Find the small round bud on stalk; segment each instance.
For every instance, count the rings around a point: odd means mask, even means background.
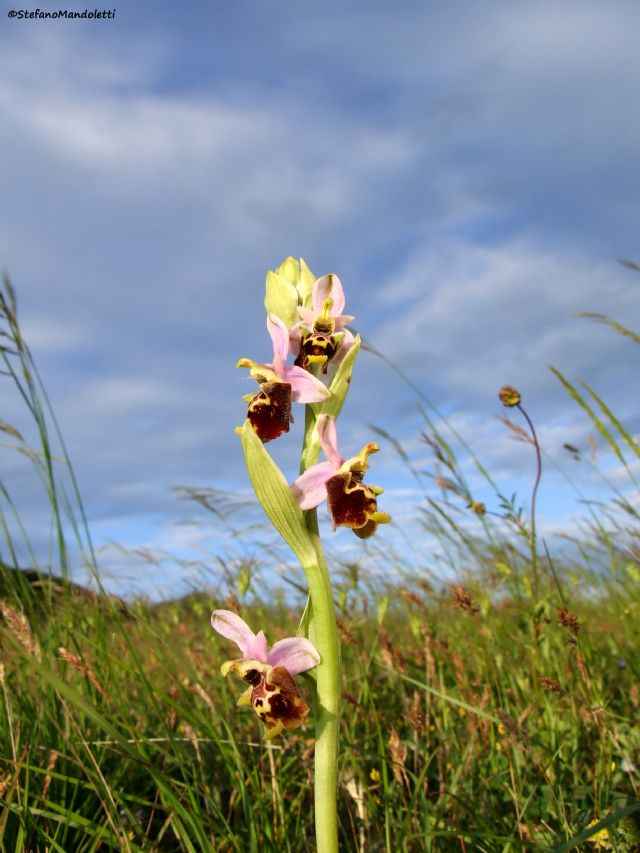
[[[503,386],[500,390],[498,395],[502,403],[506,407],[515,407],[519,405],[521,401],[521,395],[519,391],[512,386]]]

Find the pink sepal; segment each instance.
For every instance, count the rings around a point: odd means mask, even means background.
[[[266,637],[264,631],[260,630],[246,651],[243,652],[245,658],[249,658],[261,661],[268,661],[268,649]]]
[[[291,331],[297,333],[299,339],[299,327],[302,325],[308,328],[312,328],[315,320],[316,314],[314,310],[299,306],[298,311],[300,318],[300,322],[295,324]]]
[[[266,662],[266,640],[262,631],[262,642],[259,634],[257,637],[240,616],[231,611],[225,610],[214,610],[211,619],[211,624],[215,631],[236,644],[240,649],[245,658],[253,658]],[[257,657],[253,652],[263,649],[262,657]]]
[[[326,386],[316,377],[306,370],[298,366],[284,366],[281,375],[283,381],[291,385],[292,393],[292,401],[300,403],[307,403],[320,402],[325,400],[331,395]]]
[[[311,669],[320,662],[320,656],[311,642],[307,639],[300,637],[282,639],[275,643],[269,652],[267,658],[267,663],[273,667],[282,666],[293,676]]]
[[[316,429],[321,446],[327,458],[337,469],[343,464],[344,459],[339,452],[337,441],[336,418],[330,415],[324,414],[318,417],[316,424]]]
[[[267,328],[272,341],[274,357],[273,362],[274,369],[276,373],[281,374],[289,352],[289,329],[279,316],[273,314],[269,314],[267,320]]]
[[[306,471],[293,483],[291,488],[301,509],[306,510],[317,507],[327,496],[326,483],[337,472],[338,468],[333,462],[327,461],[312,466]]]

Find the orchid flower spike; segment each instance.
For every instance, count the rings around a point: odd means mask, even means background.
[[[249,368],[251,377],[260,384],[260,391],[244,398],[248,405],[248,417],[254,430],[263,442],[267,442],[288,431],[291,420],[291,402],[307,403],[320,402],[326,399],[331,394],[321,381],[299,366],[287,366],[286,361],[289,350],[289,330],[283,321],[276,314],[268,314],[267,326],[273,345],[273,362],[269,364],[259,364],[250,359],[244,358],[239,360],[236,366]]]
[[[292,489],[301,509],[306,510],[316,507],[326,498],[334,529],[338,526],[350,527],[358,538],[366,539],[374,534],[378,525],[391,521],[389,514],[377,511],[377,498],[384,489],[363,483],[363,478],[368,466],[368,457],[380,449],[376,443],[367,443],[357,455],[345,461],[338,450],[335,417],[322,414],[315,423],[319,440],[327,460],[310,467],[293,483]]]
[[[296,354],[295,364],[307,369],[314,364],[321,365],[322,372],[326,375],[329,362],[340,363],[354,342],[354,335],[345,326],[354,320],[354,316],[341,313],[346,305],[344,293],[339,277],[333,274],[328,274],[316,280],[312,290],[312,309],[299,306],[298,310],[301,320],[291,330],[292,351]]]
[[[214,610],[210,622],[216,632],[235,643],[243,654],[241,658],[225,662],[221,668],[223,677],[232,671],[250,685],[238,700],[238,706],[251,706],[267,728],[266,739],[270,741],[284,730],[298,727],[308,715],[310,709],[303,700],[293,676],[311,669],[320,663],[320,657],[314,645],[307,638],[293,637],[277,641],[269,650],[264,632],[254,633],[246,623],[235,613],[225,610]]]

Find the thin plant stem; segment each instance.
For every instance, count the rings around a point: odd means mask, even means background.
[[[316,729],[314,794],[317,853],[338,853],[337,789],[338,783],[338,750],[341,696],[341,669],[340,648],[331,581],[318,527],[317,510],[313,509],[305,513],[306,525],[317,556],[317,566],[306,568],[311,606],[310,638],[314,643],[321,657],[321,662],[315,669],[316,689],[315,725]],[[317,461],[318,451],[313,438],[316,417],[311,407],[307,404],[305,418],[305,433],[302,457],[302,470]]]
[[[535,429],[533,424],[527,413],[520,403],[518,403],[518,408],[528,424],[532,437],[536,455],[536,476],[532,490],[531,501],[531,525],[530,542],[533,580],[537,591],[539,578],[538,573],[537,548],[536,535],[536,504],[538,488],[541,480],[542,468],[542,464],[541,453]]]

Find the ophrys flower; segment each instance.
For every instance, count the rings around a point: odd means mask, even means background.
[[[312,290],[312,308],[299,307],[298,312],[301,319],[291,330],[292,351],[297,354],[295,364],[307,368],[315,364],[320,365],[323,373],[327,373],[328,364],[332,361],[338,364],[355,341],[353,335],[346,327],[355,317],[341,313],[345,306],[345,297],[340,279],[335,274],[328,274],[316,280]]]
[[[389,523],[390,515],[377,511],[377,497],[383,492],[382,488],[368,485],[363,482],[364,475],[368,467],[368,457],[380,449],[376,443],[367,443],[357,455],[345,460],[338,451],[335,418],[329,415],[320,415],[316,424],[319,441],[328,460],[310,467],[294,482],[292,489],[302,510],[307,510],[316,507],[326,498],[334,529],[338,526],[350,527],[359,538],[368,538],[374,534],[378,524]]]
[[[294,676],[315,667],[320,661],[320,656],[314,646],[308,639],[300,637],[288,638],[278,641],[269,649],[263,630],[256,635],[240,616],[228,610],[214,610],[211,620],[212,626],[219,634],[236,643],[243,654],[241,658],[225,662],[220,669],[224,676],[233,671],[250,685],[237,701],[240,706],[251,706],[267,728],[266,738],[271,739],[283,731],[301,725],[310,710],[300,695]]]
[[[287,366],[286,361],[289,350],[289,330],[283,321],[276,315],[270,314],[267,320],[267,326],[273,345],[273,362],[269,364],[260,364],[250,359],[244,358],[237,362],[237,367],[246,367],[250,369],[250,376],[260,384],[260,391],[244,398],[248,403],[248,417],[254,430],[263,442],[267,442],[288,431],[291,418],[291,401],[302,403],[320,402],[329,396],[329,391],[321,381],[299,366]]]

